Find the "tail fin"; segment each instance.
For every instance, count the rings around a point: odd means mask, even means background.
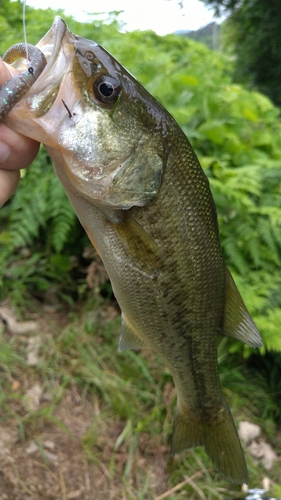
[[[206,451],[214,465],[223,476],[231,482],[241,484],[248,482],[248,476],[246,464],[244,456],[235,425],[229,409],[224,399],[221,408],[214,415],[212,420],[203,417],[192,415],[189,411],[184,408],[179,408],[174,424],[172,440],[171,453],[176,453],[193,446],[205,446]]]

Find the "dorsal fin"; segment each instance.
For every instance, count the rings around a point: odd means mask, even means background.
[[[145,347],[146,347],[144,342],[135,331],[129,324],[125,318],[123,313],[122,312],[121,323],[121,331],[119,340],[118,351],[121,352],[125,350],[132,349],[139,349]]]
[[[232,337],[243,342],[252,347],[262,347],[262,339],[247,309],[230,273],[226,267],[226,288],[225,295],[226,299],[225,304],[224,318],[222,332],[224,335]]]

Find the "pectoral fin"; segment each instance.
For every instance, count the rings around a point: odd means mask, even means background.
[[[149,274],[161,266],[162,262],[162,259],[160,255],[160,249],[156,243],[142,226],[130,215],[119,223],[111,220],[111,223],[123,246],[136,267]]]
[[[123,314],[122,313],[121,324],[121,332],[119,340],[118,351],[121,352],[125,350],[134,349],[139,349],[145,347],[145,343],[135,331],[129,324],[125,318]]]
[[[243,342],[252,347],[262,347],[262,340],[257,328],[252,319],[235,284],[231,275],[228,269],[226,269],[226,299],[223,325],[222,330],[224,335],[232,337]]]

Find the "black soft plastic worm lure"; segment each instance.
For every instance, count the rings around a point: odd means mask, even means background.
[[[27,57],[30,64],[24,72],[17,75],[4,83],[0,89],[0,124],[19,100],[23,97],[38,78],[44,69],[47,63],[45,56],[38,48],[28,44],[20,43],[10,47],[3,57],[4,61],[10,64],[20,57]]]

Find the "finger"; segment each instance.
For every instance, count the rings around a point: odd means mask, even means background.
[[[10,198],[16,189],[20,178],[20,172],[18,171],[14,171],[0,170],[0,207],[2,207],[5,202]]]
[[[39,149],[39,145],[36,141],[16,133],[3,124],[0,124],[0,168],[11,169],[18,169],[27,167],[34,159]],[[15,74],[12,67],[4,63],[0,58],[0,81],[3,83],[11,78]]]
[[[37,154],[39,147],[39,143],[31,139],[21,135],[13,131],[3,124],[0,124],[0,136],[1,140],[0,145],[0,167],[4,168],[7,170],[15,170],[27,167],[33,161]]]

